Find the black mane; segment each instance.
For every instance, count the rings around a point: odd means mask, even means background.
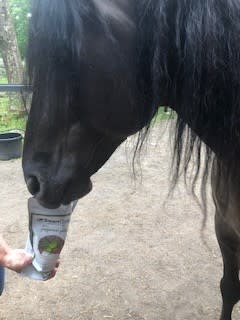
[[[192,155],[196,154],[196,174],[193,182],[193,186],[200,170],[202,142],[206,143],[207,155],[203,161],[205,169],[203,176],[205,185],[213,152],[224,162],[230,171],[235,170],[239,175],[238,162],[240,154],[240,9],[240,0],[214,0],[206,1],[184,0],[161,0],[157,1],[139,1],[140,11],[142,15],[141,25],[142,47],[150,42],[151,50],[147,49],[146,66],[151,59],[150,69],[146,72],[151,75],[150,81],[153,94],[153,109],[164,99],[178,113],[175,141],[175,182],[178,178],[180,163],[186,173]]]

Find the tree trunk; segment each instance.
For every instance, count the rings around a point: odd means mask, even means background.
[[[3,61],[6,71],[8,83],[22,83],[23,79],[23,65],[21,59],[20,53],[18,47],[16,35],[12,20],[10,14],[10,10],[8,0],[0,0],[0,54],[2,57]],[[14,99],[12,96],[10,99],[9,111],[19,111],[23,109],[22,101],[20,97],[16,98],[16,94]]]

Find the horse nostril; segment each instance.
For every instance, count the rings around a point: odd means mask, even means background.
[[[38,177],[32,176],[30,176],[27,180],[27,186],[29,191],[32,195],[36,195],[40,190],[40,184],[37,178]]]

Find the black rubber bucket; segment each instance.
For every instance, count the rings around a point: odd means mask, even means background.
[[[1,133],[0,136],[0,160],[8,160],[18,158],[20,158],[22,154],[22,136],[20,133],[10,132],[8,133]]]

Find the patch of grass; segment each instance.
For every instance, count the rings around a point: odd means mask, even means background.
[[[21,107],[19,107],[21,102],[19,98],[18,94],[12,94],[10,95],[6,93],[2,92],[0,92],[0,132],[7,131],[16,129],[21,130],[25,130],[27,117],[26,116]]]
[[[7,112],[9,103],[9,97],[4,93],[0,93],[0,114]]]
[[[4,75],[0,76],[0,84],[7,84],[8,82],[7,78],[5,77],[7,76],[2,76]]]
[[[15,130],[19,130],[24,131],[26,127],[27,116],[21,115],[18,114],[20,113],[8,113],[5,115],[0,115],[0,130],[1,132],[6,131]]]

